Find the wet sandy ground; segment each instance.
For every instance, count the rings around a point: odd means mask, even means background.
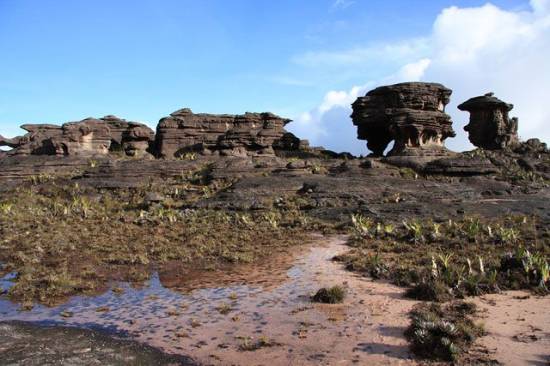
[[[550,365],[550,297],[540,297],[521,291],[512,291],[501,294],[493,294],[480,297],[472,300],[477,304],[480,311],[479,317],[484,324],[488,334],[477,343],[483,346],[490,352],[491,357],[504,364],[511,365]]]
[[[284,255],[275,256],[267,263],[239,267],[236,271],[199,273],[171,276],[167,274],[156,275],[143,288],[132,288],[126,284],[119,284],[115,290],[96,297],[76,297],[58,308],[37,307],[29,312],[20,312],[14,304],[0,298],[0,320],[36,321],[101,329],[123,335],[170,353],[186,355],[203,364],[224,365],[384,365],[415,364],[403,334],[408,323],[407,314],[416,302],[403,298],[404,289],[382,282],[375,282],[347,271],[330,259],[348,250],[343,236],[327,238],[318,237],[314,245],[304,248],[294,256]],[[475,301],[485,310],[481,315],[489,333],[477,347],[489,349],[489,356],[507,364],[548,364],[550,321],[550,298],[524,297],[525,293],[483,296]],[[340,305],[311,304],[309,298],[318,288],[339,284],[347,289],[346,301]],[[263,346],[251,351],[257,345]]]

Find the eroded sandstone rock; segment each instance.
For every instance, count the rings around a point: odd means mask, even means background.
[[[246,113],[242,115],[216,114],[195,114],[190,109],[186,108],[176,111],[166,118],[161,119],[157,127],[156,144],[157,152],[160,157],[169,158],[183,156],[189,152],[199,152],[205,154],[217,153],[221,155],[238,156],[261,155],[272,155],[275,149],[297,149],[307,146],[306,142],[285,131],[284,127],[290,120],[278,116],[271,113]]]
[[[451,90],[440,84],[432,83],[411,82],[379,87],[369,92],[364,97],[360,97],[352,104],[353,112],[351,116],[354,123],[357,127],[359,139],[367,140],[367,147],[372,151],[374,156],[382,156],[388,145],[393,141],[394,145],[388,155],[432,156],[449,154],[443,144],[446,138],[455,136],[450,116],[445,113],[445,106],[450,100]]]
[[[81,121],[65,123],[61,126],[46,124],[25,124],[20,127],[29,133],[11,139],[0,137],[0,146],[7,146],[13,148],[6,155],[44,155],[73,156],[105,155],[114,150],[120,150],[131,156],[142,155],[146,153],[154,139],[154,132],[142,123],[131,122],[112,116],[107,116],[99,119],[88,118]]]
[[[468,132],[470,142],[476,146],[481,148],[490,150],[503,149],[507,147],[517,145],[519,140],[517,135],[518,123],[518,118],[509,118],[509,112],[513,109],[513,105],[505,102],[495,97],[493,93],[488,93],[484,95],[472,98],[463,103],[458,106],[460,110],[470,112],[470,123],[463,128]]]

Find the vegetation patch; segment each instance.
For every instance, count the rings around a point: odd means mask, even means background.
[[[463,353],[467,351],[477,337],[481,336],[484,332],[482,327],[473,323],[472,316],[476,310],[475,304],[463,302],[455,302],[444,306],[433,303],[428,304],[424,303],[418,305],[411,311],[410,316],[411,322],[406,332],[406,336],[411,344],[411,350],[418,356],[429,359],[447,361],[457,361]]]
[[[346,294],[345,289],[342,287],[337,285],[327,288],[322,288],[317,291],[310,299],[314,302],[332,304],[342,303],[344,301]]]
[[[105,190],[79,186],[67,180],[41,177],[28,182],[0,196],[0,249],[1,275],[13,272],[17,274],[7,294],[11,299],[22,303],[27,309],[37,302],[48,305],[55,305],[75,294],[94,294],[104,291],[110,281],[128,281],[137,285],[148,279],[152,271],[169,262],[179,262],[193,270],[221,268],[229,264],[248,263],[264,258],[276,251],[307,242],[309,233],[317,225],[299,210],[288,205],[250,212],[191,209],[192,203],[227,187],[227,182],[211,180],[209,165],[188,174],[185,180],[156,185],[151,184],[142,188]],[[163,197],[162,201],[150,203],[145,199],[153,193]]]
[[[456,298],[460,298],[511,289],[529,289],[540,294],[547,294],[550,282],[548,259],[550,252],[548,229],[543,223],[538,223],[536,217],[512,216],[497,218],[463,217],[457,220],[438,221],[432,220],[412,220],[399,223],[382,223],[361,215],[353,215],[351,221],[351,233],[350,244],[353,248],[350,252],[335,258],[344,262],[349,270],[361,272],[374,278],[391,280],[394,284],[411,287],[407,294],[415,299],[441,302]]]

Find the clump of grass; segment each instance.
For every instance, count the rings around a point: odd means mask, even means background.
[[[446,361],[457,361],[462,353],[467,351],[477,337],[483,335],[483,328],[473,322],[471,316],[475,313],[476,308],[474,303],[458,302],[452,303],[444,307],[438,304],[419,304],[410,313],[411,324],[405,333],[411,344],[411,350],[417,355],[424,358]]]
[[[336,285],[328,288],[322,288],[317,291],[316,294],[311,297],[311,300],[314,302],[332,304],[342,303],[345,299],[346,293],[345,289],[340,286]]]

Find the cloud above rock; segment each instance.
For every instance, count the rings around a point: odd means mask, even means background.
[[[360,95],[379,85],[408,81],[421,81],[440,82],[454,90],[452,101],[448,106],[447,112],[453,117],[457,138],[447,140],[448,147],[455,150],[465,150],[471,148],[463,128],[468,119],[468,114],[457,110],[456,105],[471,97],[492,91],[500,98],[516,105],[511,115],[519,117],[519,138],[539,137],[546,142],[550,141],[550,128],[545,127],[550,121],[550,111],[545,104],[550,92],[550,69],[547,65],[550,58],[550,0],[532,0],[530,10],[514,11],[504,10],[492,4],[469,8],[451,7],[442,10],[434,21],[431,34],[421,39],[402,40],[394,44],[379,45],[336,52],[309,52],[296,56],[294,61],[305,64],[324,65],[331,69],[351,67],[363,58],[370,61],[378,59],[383,62],[393,57],[403,63],[396,71],[376,80],[361,80],[347,90],[329,90],[317,107],[296,117],[288,128],[303,138],[309,138],[314,145],[319,145],[338,151],[350,151],[356,154],[364,154],[368,152],[363,141],[356,140],[356,133],[349,117],[351,110],[350,104]]]

